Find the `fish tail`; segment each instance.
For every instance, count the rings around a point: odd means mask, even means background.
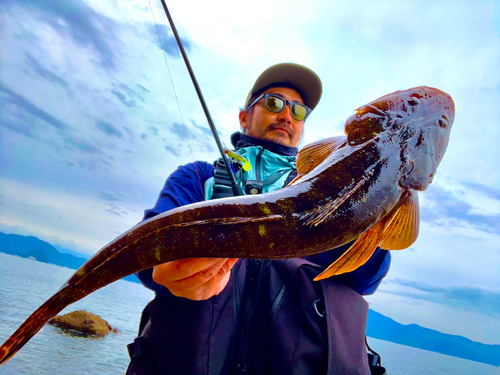
[[[51,318],[59,313],[64,307],[61,303],[61,298],[58,292],[48,300],[31,315],[5,342],[0,348],[0,367],[4,364],[13,356],[38,332]]]

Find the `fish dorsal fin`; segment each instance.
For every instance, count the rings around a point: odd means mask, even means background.
[[[409,248],[416,240],[419,233],[419,204],[417,192],[410,192],[407,197],[405,197],[401,204],[395,210],[386,223],[382,237],[383,239],[379,246],[384,249],[389,250],[399,250]]]
[[[353,271],[365,264],[375,251],[382,239],[382,236],[385,223],[383,220],[378,222],[371,228],[365,232],[356,240],[352,246],[324,271],[313,280],[317,281],[328,278],[332,276],[341,274]]]
[[[346,136],[336,136],[338,137],[333,137],[314,142],[303,147],[298,154],[296,163],[298,175],[292,182],[294,182],[311,171],[325,160],[329,155],[343,144],[346,140]]]

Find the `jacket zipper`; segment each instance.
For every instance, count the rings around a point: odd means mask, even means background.
[[[246,311],[246,316],[242,314],[242,318],[246,318],[245,321],[244,327],[242,327],[243,336],[241,341],[243,344],[236,370],[236,374],[246,374],[248,370],[248,359],[249,353],[253,344],[254,338],[256,319],[256,312],[260,286],[262,266],[262,260],[257,259],[252,261],[252,266],[249,273],[248,284],[249,302]]]
[[[256,162],[255,160],[256,168],[255,172],[256,178],[256,180],[261,181],[261,162],[262,154],[264,153],[264,149],[261,149],[257,155],[256,156]]]
[[[280,288],[280,289],[274,302],[271,311],[271,317],[273,322],[278,311],[285,294],[286,290],[285,284],[283,284]]]

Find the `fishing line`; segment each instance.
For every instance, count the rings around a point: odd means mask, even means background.
[[[224,164],[228,176],[231,182],[232,191],[234,196],[239,196],[244,195],[241,187],[236,180],[235,174],[232,169],[231,165],[226,154],[218,133],[210,114],[202,93],[195,76],[179,35],[176,28],[167,6],[165,0],[160,0],[170,25],[189,74],[208,122],[208,124],[215,140]]]
[[[193,163],[194,161],[194,156],[190,142],[189,134],[186,126],[184,120],[182,112],[172,77],[169,67],[162,41],[160,35],[158,25],[156,21],[152,7],[151,0],[148,0],[150,7],[151,12],[155,25],[158,37],[163,54],[164,59],[167,69],[171,84],[174,94],[178,109],[181,119],[186,135],[188,145]],[[203,191],[203,188],[196,164],[194,164],[195,170],[199,184]]]

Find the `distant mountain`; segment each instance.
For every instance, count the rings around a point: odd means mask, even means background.
[[[19,256],[24,258],[28,258],[32,257],[41,262],[53,264],[74,269],[80,268],[88,259],[85,254],[81,254],[81,257],[59,251],[52,245],[33,236],[24,236],[12,234],[5,234],[0,232],[0,251],[9,254]],[[140,283],[140,282],[134,275],[130,275],[122,279],[129,281]],[[71,251],[74,254],[80,254],[64,248],[67,252]]]
[[[59,252],[68,254],[81,258],[88,259],[92,256],[90,254],[86,254],[74,251],[63,247],[58,245],[51,245],[55,248],[56,248]]]
[[[461,336],[445,334],[438,331],[422,327],[416,324],[404,325],[397,322],[383,315],[372,310],[369,310],[369,314],[367,328],[367,336],[396,343],[449,355],[496,366],[500,366],[500,345],[488,345],[473,341]]]

